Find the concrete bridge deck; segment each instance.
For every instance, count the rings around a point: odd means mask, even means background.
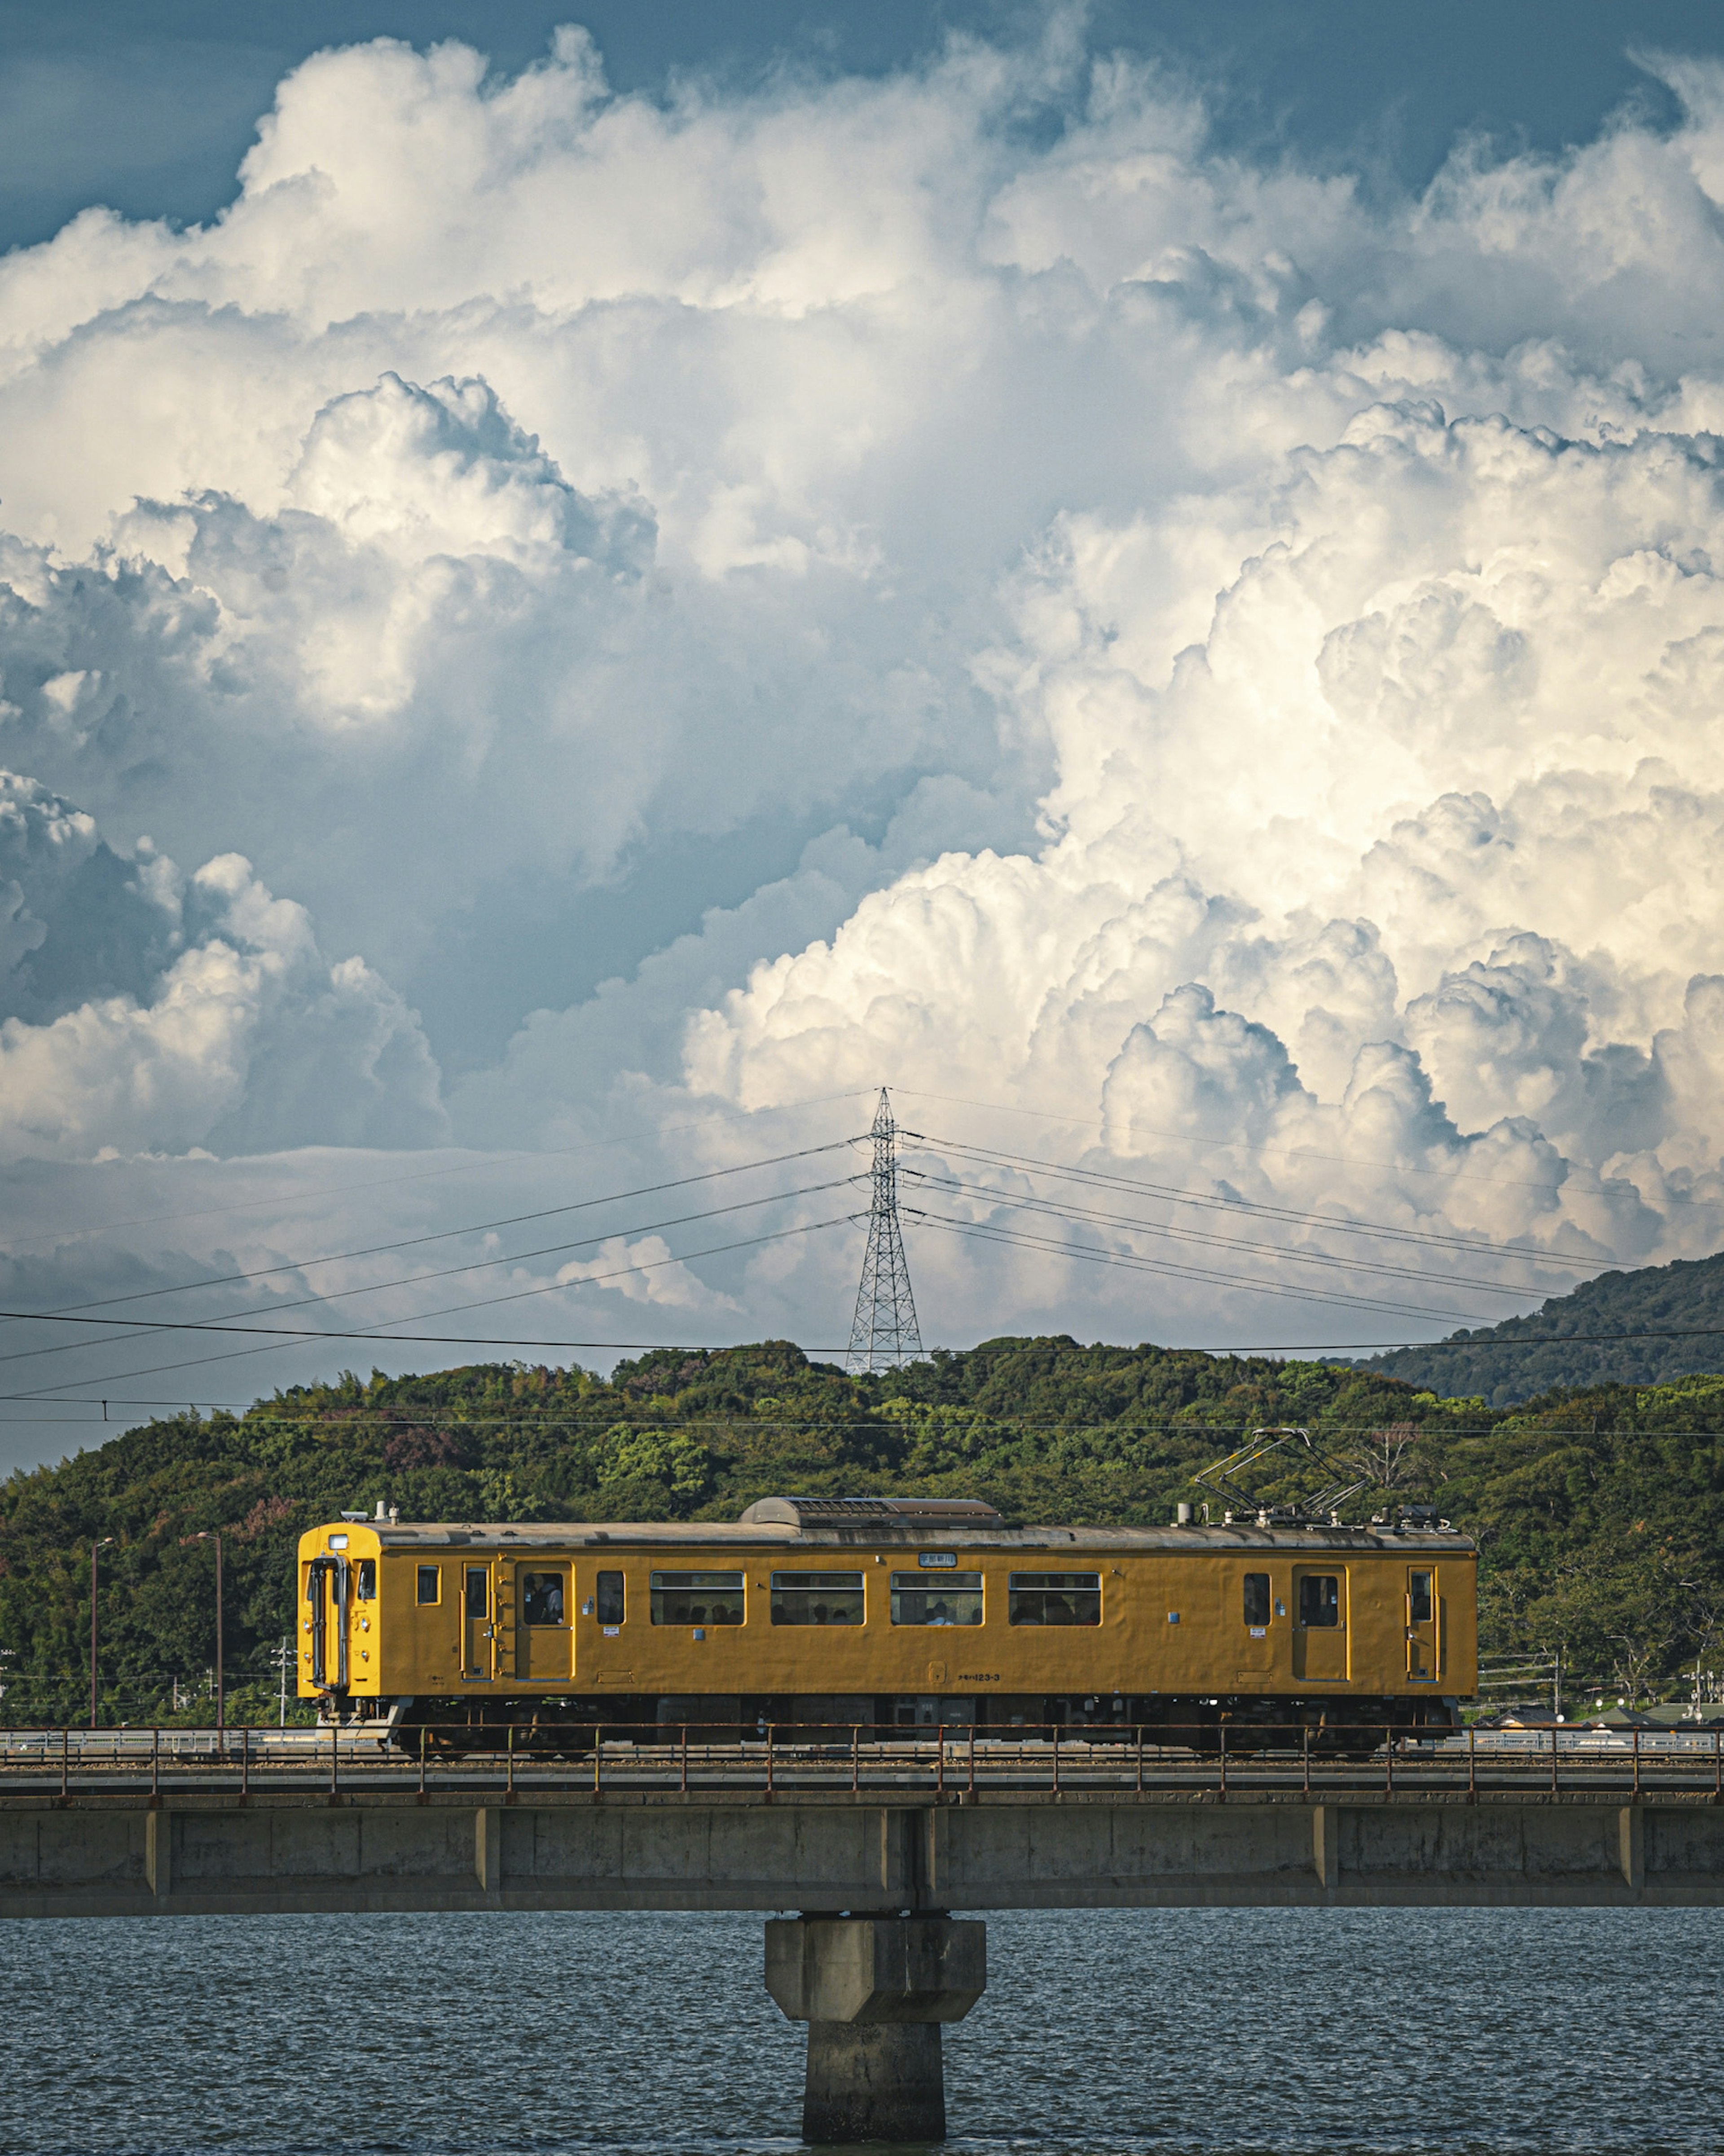
[[[453,1791],[209,1789],[147,1794],[8,1795],[0,1800],[0,1914],[18,1917],[568,1908],[740,1909],[837,1912],[1221,1904],[1673,1906],[1724,1903],[1724,1805],[1680,1792],[1606,1802],[1588,1794],[1440,1791],[1275,1792],[953,1791],[943,1798],[824,1792],[518,1789],[474,1799]]]

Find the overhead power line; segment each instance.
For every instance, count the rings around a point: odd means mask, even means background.
[[[1167,1355],[1195,1354],[1221,1362],[1243,1362],[1275,1357],[1306,1358],[1321,1354],[1416,1353],[1441,1348],[1492,1350],[1553,1345],[1632,1343],[1644,1341],[1724,1337],[1724,1327],[1638,1329],[1614,1332],[1459,1338],[1435,1342],[1303,1342],[1216,1346],[1168,1342],[1158,1351]],[[261,1418],[252,1412],[260,1403],[82,1397],[54,1401],[40,1393],[0,1395],[0,1402],[102,1408],[162,1408],[228,1412],[249,1419],[300,1424],[320,1419],[328,1409],[277,1406]],[[495,1420],[500,1426],[577,1427],[575,1418],[557,1415],[537,1418],[475,1418],[459,1409],[408,1403],[399,1411],[341,1409],[342,1422],[371,1420],[394,1426],[418,1426],[428,1419],[465,1427]],[[553,1347],[609,1353],[630,1352],[713,1355],[731,1351],[705,1343],[568,1340],[558,1342],[469,1341],[461,1344]],[[718,1413],[691,1418],[690,1424],[712,1422],[793,1430],[890,1427],[876,1420],[856,1425],[825,1420],[809,1425],[775,1418],[737,1417]],[[1104,1418],[1077,1419],[1075,1426],[1106,1428],[1126,1434],[1187,1430],[1214,1430],[1233,1426],[1225,1424],[1148,1424],[1112,1423]],[[1032,1335],[1023,1339],[978,1344],[970,1349],[933,1350],[960,1356],[1007,1355],[1032,1343]],[[5,1417],[5,1426],[101,1427],[105,1417],[79,1419]],[[1003,1427],[1073,1427],[1072,1422],[994,1415],[990,1418]],[[1484,1424],[1445,1424],[1451,1435],[1486,1434],[1501,1425],[1500,1422]],[[812,1358],[841,1358],[847,1350],[831,1347],[812,1347],[799,1351]],[[1339,1435],[1366,1433],[1380,1426],[1381,1418],[1373,1424],[1326,1425]],[[1596,1424],[1557,1425],[1541,1419],[1541,1427],[1553,1430],[1590,1431]],[[1715,1435],[1711,1425],[1677,1434]],[[602,1426],[611,1427],[615,1417],[607,1414]],[[1503,1411],[1506,1419],[1518,1410],[1512,1407]],[[321,1334],[314,1337],[345,1337],[359,1336]],[[1684,1375],[1724,1374],[1701,1371]]]
[[[514,1163],[570,1158],[576,1155],[707,1128],[713,1122],[744,1122],[861,1096],[874,1091],[870,1086],[741,1111],[715,1109],[707,1116],[685,1122],[621,1133],[570,1147],[513,1151],[401,1175],[288,1191],[265,1198],[49,1231],[16,1240],[8,1247],[13,1250],[45,1241],[64,1243],[133,1228],[281,1208],[326,1196],[338,1196],[495,1169]]]
[[[1512,1283],[1472,1281],[1462,1276],[1431,1274],[1363,1257],[1328,1254],[1217,1235],[1047,1199],[1020,1197],[962,1178],[934,1177],[921,1170],[903,1171],[924,1186],[983,1199],[992,1206],[1030,1212],[1076,1224],[1118,1227],[1134,1234],[1196,1243],[1211,1248],[1268,1256],[1286,1264],[1313,1265],[1352,1273],[1362,1272],[1480,1293],[1524,1296],[1525,1291]]]
[[[902,1132],[902,1137],[923,1148],[1020,1173],[1033,1180],[1039,1177],[1152,1197],[1172,1204],[1233,1214],[1242,1212],[1270,1221],[1311,1227],[1329,1232],[1451,1250],[1472,1255],[1500,1256],[1569,1273],[1590,1274],[1609,1261],[1604,1259],[1583,1260],[1548,1254],[1535,1247],[1345,1218],[1210,1192],[1194,1192],[1112,1172],[1069,1167],[993,1148],[978,1147],[921,1133]]]
[[[389,1344],[413,1343],[567,1349],[602,1344],[565,1339],[525,1339],[493,1336],[446,1336],[367,1329],[295,1327],[206,1321],[114,1317],[103,1318],[0,1311],[0,1318],[25,1316],[37,1322],[93,1324],[156,1332],[240,1335],[286,1341],[311,1340],[369,1341]],[[647,1261],[575,1283],[552,1284],[521,1292],[522,1296],[598,1284],[603,1281],[649,1271],[697,1258],[762,1245],[854,1222],[855,1214],[846,1214],[820,1221],[803,1224],[694,1252]],[[64,1389],[63,1385],[10,1397],[23,1400]],[[512,1296],[490,1299],[497,1302],[521,1298]],[[67,1385],[90,1380],[64,1380]],[[400,1320],[401,1324],[422,1321]]]
[[[1292,1160],[1308,1160],[1362,1168],[1441,1181],[1476,1181],[1503,1188],[1527,1188],[1553,1196],[1563,1191],[1581,1194],[1609,1196],[1615,1194],[1600,1183],[1589,1185],[1568,1180],[1552,1182],[1485,1175],[1465,1169],[1420,1168],[1404,1163],[1326,1152],[1306,1147],[1273,1147],[1242,1140],[1210,1138],[1134,1123],[1133,1127],[1152,1136],[1196,1148],[1230,1150]],[[1072,1117],[1001,1102],[983,1101],[900,1086],[896,1090],[904,1097],[932,1100],[1034,1118],[1076,1129],[1104,1130],[1107,1126],[1100,1119]],[[1716,1209],[1724,1200],[1696,1199],[1688,1193],[1673,1191],[1665,1194],[1665,1202]]]
[[[911,1217],[950,1233],[1119,1268],[1249,1290],[1256,1293],[1324,1304],[1385,1311],[1435,1322],[1445,1318],[1466,1320],[1470,1313],[1426,1310],[1373,1297],[1268,1283],[1249,1277],[1167,1263],[1051,1238],[1030,1236],[919,1209],[906,1208]]]
[[[623,1228],[609,1228],[591,1235],[522,1252],[475,1260],[398,1278],[298,1297],[275,1306],[278,1312],[313,1306],[505,1265],[523,1264],[531,1260],[654,1233],[662,1229],[694,1223],[852,1184],[859,1178],[851,1175],[689,1214]],[[87,1306],[73,1312],[31,1312],[34,1317],[105,1325],[147,1325],[155,1329],[196,1329],[194,1321],[91,1317]],[[0,1363],[72,1352],[99,1342],[86,1341],[0,1353]],[[453,1308],[478,1307],[581,1284],[552,1281],[500,1296],[482,1298]],[[221,1317],[241,1318],[251,1313],[243,1311],[221,1314]],[[426,1315],[446,1314],[439,1310]]]
[[[450,1228],[321,1256],[286,1260],[272,1265],[172,1286],[138,1291],[70,1305],[54,1306],[54,1314],[110,1308],[116,1305],[250,1281],[415,1247],[469,1235],[485,1233],[708,1182],[843,1149],[854,1142],[848,1137],[784,1153],[525,1213]],[[610,1230],[606,1234],[650,1232],[641,1230]]]

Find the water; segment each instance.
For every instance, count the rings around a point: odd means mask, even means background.
[[[215,2149],[238,2156],[745,2156],[797,2148],[803,2041],[764,1994],[761,1919],[751,1916],[566,1914],[12,1922],[0,1933],[0,2151],[136,2156]],[[1280,1911],[1013,1913],[990,1917],[988,1995],[946,2039],[948,2110],[959,2156],[1181,2156],[1181,2152],[1441,2152],[1443,2156],[1724,2150],[1716,2062],[1724,1985],[1724,1911]]]

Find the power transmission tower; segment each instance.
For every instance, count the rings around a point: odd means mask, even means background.
[[[882,1087],[873,1126],[872,1194],[867,1240],[847,1359],[853,1374],[884,1370],[921,1356],[922,1348],[898,1215],[895,1173],[896,1127],[891,1111],[888,1091]]]

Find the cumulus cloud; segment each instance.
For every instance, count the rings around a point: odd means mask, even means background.
[[[623,1236],[608,1238],[592,1260],[567,1261],[557,1270],[556,1283],[562,1287],[587,1284],[608,1287],[628,1301],[673,1310],[738,1315],[741,1309],[735,1300],[707,1288],[689,1266],[675,1258],[663,1236],[653,1233],[632,1241]]]
[[[82,1158],[105,1151],[180,1150],[206,1143],[241,1151],[264,1136],[275,1143],[329,1140],[363,1144],[380,1130],[427,1139],[445,1130],[436,1070],[413,1014],[359,957],[328,964],[303,906],[271,896],[241,855],[218,855],[188,878],[145,842],[135,862],[122,861],[100,839],[92,820],[33,783],[0,773],[0,860],[7,870],[0,992],[0,1158]]]
[[[1275,459],[1257,515],[1261,538],[1218,591],[1196,550],[1210,615],[1203,636],[1181,646],[1161,628],[1177,549],[1167,528],[1069,519],[1020,581],[1018,640],[988,664],[1045,724],[1060,761],[1038,852],[950,855],[870,896],[834,937],[757,966],[748,984],[690,1022],[690,1077],[742,1101],[782,1100],[859,1067],[865,1046],[906,1084],[1093,1115],[1100,1082],[1108,1151],[1172,1168],[1197,1140],[1265,1150],[1228,1174],[1261,1191],[1380,1209],[1619,1260],[1716,1240],[1716,1167],[1670,1076],[1701,1058],[1718,909],[1707,902],[1720,840],[1720,737],[1711,700],[1669,691],[1719,631],[1717,465],[1711,443],[1649,433],[1632,444],[1577,444],[1497,418],[1456,420],[1427,403],[1367,409],[1332,447]],[[1387,1115],[1382,1078],[1393,1054],[1414,1081]],[[1306,1147],[1328,1162],[1316,1187],[1296,1158]]]
[[[1338,1262],[1312,1214],[1424,1233],[1432,1311],[1488,1279],[1496,1315],[1598,1265],[1706,1250],[1719,1240],[1724,625],[1724,368],[1708,355],[1724,250],[1724,73],[1673,60],[1674,127],[1628,116],[1559,158],[1458,151],[1420,200],[1370,200],[1349,177],[1217,156],[1199,104],[1124,61],[1097,59],[1066,20],[1012,50],[966,42],[899,75],[616,97],[579,29],[511,80],[460,44],[321,53],[285,80],[223,216],[188,232],[90,213],[0,270],[0,754],[20,777],[0,801],[1,1143],[10,1154],[464,1139],[493,1147],[622,1142],[642,1170],[739,1157],[733,1114],[890,1081],[934,1096],[950,1168],[977,1132],[1229,1204],[1279,1205],[1288,1250]],[[1227,1283],[1131,1280],[1039,1253],[929,1240],[927,1307],[953,1335],[1013,1321],[1167,1333],[1261,1324]],[[617,1291],[773,1330],[828,1332],[849,1265],[807,1245]],[[569,991],[584,901],[635,877],[676,890],[683,933],[647,932]],[[509,979],[513,1041],[421,1029],[456,945]],[[1561,1265],[1488,1267],[1479,1245],[1514,1240]],[[967,1100],[1065,1121],[980,1122]],[[993,1219],[972,1190],[945,1226]]]

